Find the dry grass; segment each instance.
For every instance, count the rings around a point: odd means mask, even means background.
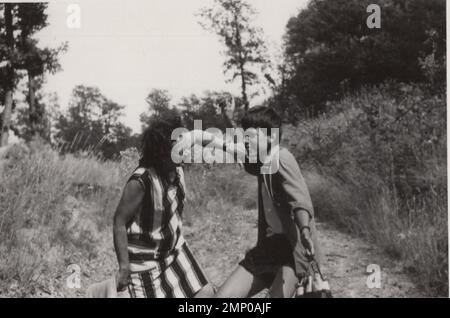
[[[442,130],[442,114],[435,112],[424,115],[423,131],[416,132],[418,124],[410,117],[400,125],[389,123],[390,110],[395,109],[397,101],[391,96],[392,92],[375,90],[348,97],[336,105],[336,113],[285,130],[285,141],[301,163],[317,214],[321,221],[332,222],[349,232],[376,243],[391,255],[403,261],[404,267],[429,295],[447,296],[448,280],[446,145],[441,135],[437,140],[432,138]],[[60,156],[58,152],[38,142],[26,146],[13,146],[0,155],[0,293],[11,295],[28,296],[36,294],[36,290],[48,289],[55,280],[64,285],[67,265],[84,260],[102,264],[104,257],[112,258],[111,224],[113,213],[127,176],[137,164],[136,152],[125,151],[120,162],[106,162],[86,154]],[[250,237],[247,233],[241,233],[235,223],[242,219],[241,212],[256,209],[256,179],[231,165],[199,166],[194,164],[186,168],[187,202],[184,219],[187,230],[196,233],[196,237],[211,244],[196,243],[204,253],[218,245],[225,254],[218,260],[210,260],[215,263],[236,263],[240,254],[234,253],[231,260],[225,251],[232,251]],[[364,125],[364,106],[371,101],[379,106],[386,118],[381,118],[377,129],[368,131]],[[434,105],[440,112],[442,100],[438,98],[425,98],[421,92],[406,91],[407,107],[416,103]],[[209,259],[205,253],[200,258]]]
[[[38,296],[42,290],[54,296],[77,296],[66,288],[65,281],[68,275],[66,271],[69,264],[80,264],[84,271],[89,271],[93,264],[106,264],[103,272],[107,273],[114,269],[111,234],[112,216],[127,177],[137,165],[137,151],[129,150],[123,153],[121,162],[105,162],[91,155],[82,154],[60,156],[58,152],[39,142],[35,142],[28,145],[14,145],[2,153],[0,167],[0,295],[17,296]],[[186,226],[210,242],[216,238],[225,250],[239,238],[230,216],[236,217],[242,210],[256,207],[256,182],[236,167],[225,165],[214,167],[193,165],[186,168],[187,194],[187,203],[184,216]],[[232,235],[234,240],[224,240]]]
[[[448,255],[446,141],[445,118],[445,96],[428,95],[419,88],[397,84],[364,90],[359,94],[347,97],[333,105],[334,113],[322,118],[300,124],[298,128],[287,128],[286,137],[289,141],[298,140],[302,141],[291,145],[298,159],[309,172],[306,177],[318,216],[324,221],[332,221],[349,232],[363,237],[377,244],[394,257],[403,261],[404,267],[429,295],[448,296]],[[376,113],[371,119],[367,114]]]
[[[19,288],[26,285],[26,293],[31,293],[34,288],[46,287],[48,275],[57,276],[72,262],[79,257],[88,258],[96,257],[96,242],[101,238],[101,233],[110,223],[111,210],[116,203],[120,184],[122,180],[118,163],[102,162],[91,156],[76,157],[72,155],[62,157],[48,146],[36,141],[28,146],[14,145],[3,154],[0,178],[0,278],[4,290],[13,281]]]

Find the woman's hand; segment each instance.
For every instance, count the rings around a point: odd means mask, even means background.
[[[116,277],[116,290],[119,292],[124,291],[127,287],[129,283],[131,283],[130,273],[129,269],[119,269],[119,270],[116,274],[115,279]]]

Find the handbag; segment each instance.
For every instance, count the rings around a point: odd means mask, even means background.
[[[297,286],[296,293],[294,298],[333,298],[328,281],[324,277],[315,258],[312,258],[309,264],[308,270],[305,276],[301,278]]]

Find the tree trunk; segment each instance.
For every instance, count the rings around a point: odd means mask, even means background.
[[[249,107],[249,104],[247,95],[246,91],[245,70],[245,62],[242,51],[242,44],[240,32],[239,28],[238,17],[236,13],[235,17],[235,21],[236,43],[238,48],[239,64],[239,68],[241,79],[241,90],[244,107],[244,110],[247,111]]]
[[[32,75],[30,71],[28,71],[28,90],[29,112],[29,118],[31,135],[32,137],[36,135],[37,133],[37,125],[38,117],[36,108],[35,95],[35,79],[33,75]]]
[[[8,90],[5,92],[4,103],[5,105],[2,118],[2,125],[0,143],[0,147],[6,146],[8,143],[9,136],[10,124],[12,109],[13,98],[12,94],[12,90]]]
[[[246,91],[245,72],[244,63],[240,61],[241,82],[241,85],[242,95],[244,106],[244,110],[247,111],[249,107],[248,97],[247,96]],[[241,56],[241,51],[239,55]]]
[[[8,56],[9,62],[6,67],[6,74],[4,102],[4,109],[2,119],[2,126],[0,130],[0,147],[7,145],[9,137],[10,124],[12,112],[13,98],[14,76],[14,72],[11,59],[11,56]],[[12,53],[14,47],[12,19],[12,4],[7,2],[4,6],[5,27],[6,37],[6,42]]]

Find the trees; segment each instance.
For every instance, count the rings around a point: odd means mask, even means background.
[[[56,93],[50,94],[44,93],[41,88],[43,84],[43,77],[39,76],[33,80],[33,84],[34,91],[30,93],[30,82],[25,83],[25,88],[19,84],[17,90],[21,90],[25,98],[15,109],[15,113],[17,114],[11,124],[11,128],[16,135],[27,141],[33,139],[33,137],[38,136],[46,141],[51,142],[52,136],[52,123],[54,123],[55,116],[58,117],[59,105]],[[30,95],[33,96],[34,101],[30,103]]]
[[[3,4],[4,13],[2,18],[4,27],[0,34],[4,34],[1,39],[0,48],[1,59],[4,64],[1,75],[1,83],[4,102],[4,107],[2,115],[0,134],[0,147],[6,145],[8,140],[9,134],[13,103],[13,91],[15,84],[15,80],[13,64],[14,45],[13,24],[13,11],[14,7],[12,3]]]
[[[439,77],[444,82],[445,58],[445,0],[385,0],[380,2],[381,12],[381,29],[369,29],[366,24],[367,13],[366,8],[372,2],[368,0],[312,0],[307,8],[289,20],[285,37],[285,61],[288,72],[287,85],[288,94],[292,101],[291,107],[295,108],[300,112],[316,114],[325,110],[325,101],[338,99],[345,91],[357,89],[362,85],[380,83],[389,78],[405,82],[423,82],[427,80],[424,74],[424,68],[432,72],[434,80]],[[440,66],[440,71],[436,71],[436,65]]]
[[[140,115],[140,119],[142,126],[142,130],[146,129],[154,116],[160,116],[169,113],[176,113],[182,117],[185,126],[189,129],[194,129],[194,120],[201,120],[203,129],[214,127],[223,130],[233,126],[233,122],[240,114],[243,110],[244,106],[241,98],[236,98],[231,94],[227,92],[207,91],[200,95],[193,94],[181,98],[180,102],[176,103],[172,103],[172,98],[167,90],[156,89],[152,89],[147,98],[148,110]],[[233,110],[230,114],[230,103],[234,104]]]
[[[104,96],[98,88],[79,85],[73,89],[72,95],[67,112],[61,115],[57,123],[58,132],[57,137],[64,145],[63,150],[73,152],[83,150],[92,149],[102,153],[105,158],[110,159],[127,147],[134,145],[134,142],[127,143],[132,139],[132,133],[131,129],[123,125],[119,120],[123,114],[124,106],[120,105]]]
[[[140,120],[142,124],[142,130],[145,130],[148,126],[153,116],[159,116],[169,112],[173,112],[178,113],[178,110],[170,105],[172,98],[167,90],[161,89],[152,89],[148,95],[146,99],[148,106],[148,110],[140,115]]]
[[[47,25],[47,16],[46,12],[47,4],[43,3],[8,3],[0,5],[1,12],[0,17],[0,59],[2,63],[0,74],[4,107],[0,128],[1,135],[0,146],[7,144],[9,131],[11,127],[11,117],[13,110],[13,94],[18,81],[24,76],[20,72],[26,72],[28,83],[27,101],[29,105],[28,119],[29,125],[28,133],[32,135],[38,134],[43,135],[47,133],[42,129],[46,119],[42,117],[45,113],[43,105],[38,98],[36,93],[43,81],[42,75],[46,72],[54,73],[59,70],[58,55],[67,49],[66,43],[55,49],[37,47],[37,41],[31,37]]]
[[[202,120],[202,127],[205,129],[213,127],[224,130],[233,126],[233,122],[242,110],[243,104],[239,98],[236,98],[227,92],[206,91],[203,96],[190,95],[192,96],[182,98],[181,103],[176,107],[181,110],[187,129],[194,129],[194,120]],[[235,106],[231,114],[227,113],[229,104],[234,101]]]
[[[242,100],[246,111],[249,105],[248,90],[248,86],[256,83],[258,79],[257,70],[258,66],[264,68],[267,62],[265,45],[262,39],[262,30],[252,25],[255,12],[249,3],[244,0],[215,0],[214,6],[202,9],[199,14],[202,27],[217,34],[225,47],[224,54],[226,58],[224,65],[224,70],[225,74],[230,74],[232,81],[240,77]]]

